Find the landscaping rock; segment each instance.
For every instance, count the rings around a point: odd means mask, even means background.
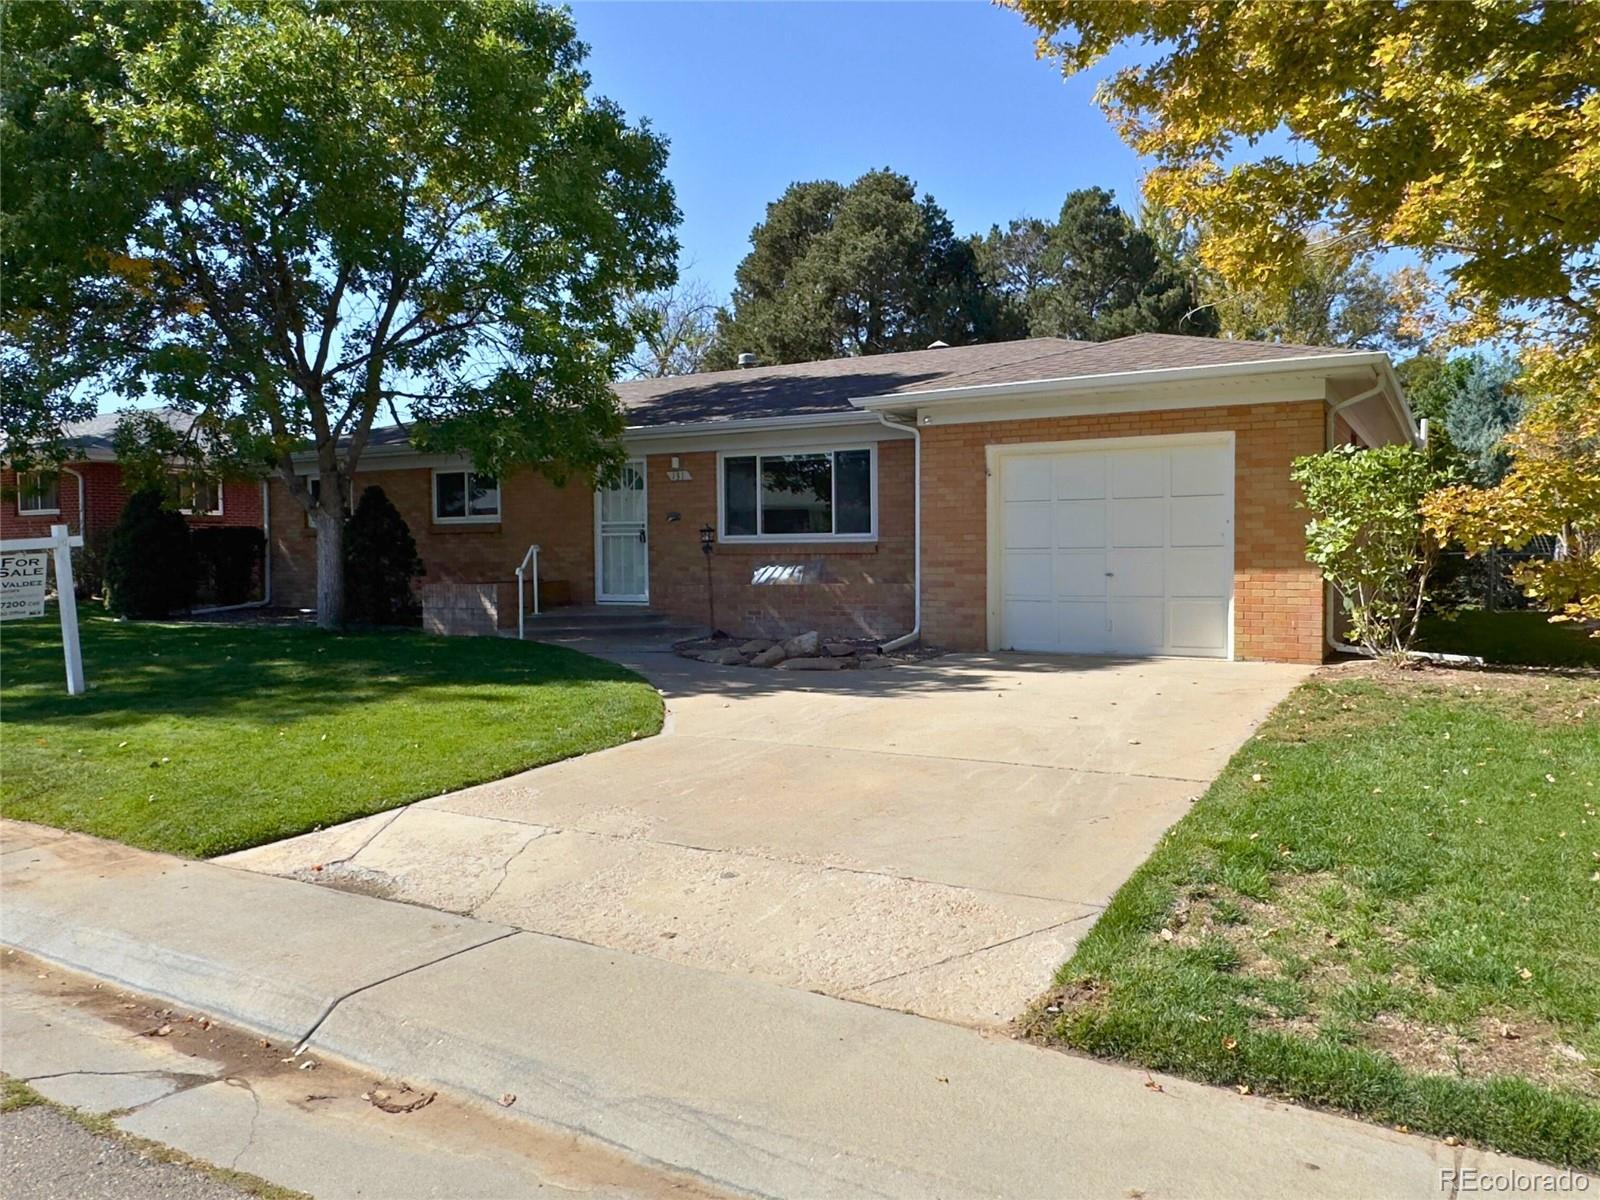
[[[699,661],[716,665],[743,665],[747,659],[737,648],[731,647],[703,652],[696,656]]]
[[[893,660],[881,654],[861,655],[856,659],[856,666],[861,669],[869,669],[884,668],[893,665]]]
[[[816,656],[820,648],[820,636],[815,630],[802,633],[791,638],[782,644],[787,658],[803,658]]]
[[[850,657],[855,654],[856,646],[852,643],[835,641],[824,643],[823,650],[827,655],[835,657]]]
[[[784,647],[780,645],[774,645],[754,655],[750,660],[750,665],[757,667],[773,667],[783,662],[786,657]]]
[[[786,659],[778,665],[778,669],[791,670],[809,670],[828,671],[844,669],[845,661],[839,658],[827,657],[796,657]]]
[[[752,639],[741,644],[738,648],[741,653],[748,656],[754,656],[762,653],[772,647],[775,643],[767,639]]]

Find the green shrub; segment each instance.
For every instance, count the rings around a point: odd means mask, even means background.
[[[161,489],[145,488],[131,496],[110,536],[105,559],[105,582],[107,606],[114,615],[156,620],[190,606],[194,592],[194,566],[188,526],[182,514],[169,507]]]
[[[210,604],[235,605],[259,598],[259,581],[265,541],[262,531],[257,527],[214,526],[191,529],[191,541],[196,567],[196,593]]]
[[[1293,460],[1291,478],[1304,489],[1304,507],[1313,514],[1307,526],[1307,557],[1340,592],[1350,623],[1350,639],[1374,655],[1406,653],[1416,635],[1430,574],[1439,553],[1435,540],[1424,536],[1420,506],[1423,498],[1445,481],[1422,450],[1397,443],[1367,449],[1345,446]]]
[[[366,487],[345,529],[346,595],[346,620],[375,625],[414,623],[421,610],[411,587],[412,580],[426,571],[409,527],[379,486]]]

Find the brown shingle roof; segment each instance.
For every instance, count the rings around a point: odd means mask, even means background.
[[[1160,334],[1140,334],[1100,343],[1044,338],[850,358],[623,382],[613,386],[633,427],[855,412],[850,401],[864,397],[1162,369],[1253,363],[1310,356],[1362,353],[1332,348]]]
[[[862,396],[939,387],[976,372],[1027,372],[1030,360],[1054,357],[1092,344],[1056,338],[1040,338],[1009,342],[944,348],[622,382],[614,385],[632,427],[852,412],[851,400]]]
[[[1176,335],[1147,333],[1100,343],[1078,343],[1066,351],[1029,359],[1021,363],[982,369],[932,385],[941,388],[993,385],[1094,376],[1127,372],[1224,365],[1241,365],[1310,356],[1362,354],[1357,350]],[[899,388],[899,392],[928,390],[932,388]]]

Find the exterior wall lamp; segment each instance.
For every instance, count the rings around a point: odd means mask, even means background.
[[[716,530],[711,524],[701,525],[699,530],[700,542],[706,565],[706,576],[709,622],[711,635],[715,637],[717,632],[712,568],[712,559],[716,538]]]

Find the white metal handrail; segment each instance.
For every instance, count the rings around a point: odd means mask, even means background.
[[[525,633],[525,573],[531,561],[534,590],[533,595],[533,615],[539,616],[538,582],[539,578],[538,567],[539,545],[535,544],[529,547],[521,563],[516,569],[518,597],[518,639],[523,640]]]

